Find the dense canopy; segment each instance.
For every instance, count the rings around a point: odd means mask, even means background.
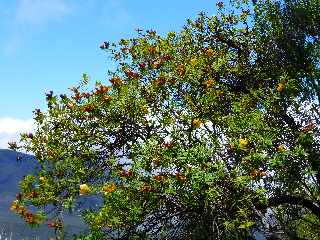
[[[42,169],[34,176],[26,176],[21,183],[21,190],[11,208],[32,225],[45,223],[61,232],[63,228],[62,212],[80,208],[90,229],[85,239],[243,239],[258,230],[270,236],[275,227],[281,228],[284,237],[299,239],[320,239],[320,170],[319,114],[320,87],[319,78],[320,0],[252,1],[232,1],[228,3],[217,2],[218,13],[214,17],[201,13],[196,20],[189,20],[180,33],[169,32],[166,36],[160,36],[153,30],[146,31],[138,30],[137,38],[123,39],[116,44],[104,42],[101,46],[117,64],[117,70],[108,72],[109,82],[97,82],[92,90],[85,73],[81,85],[71,88],[71,94],[55,95],[51,92],[47,94],[48,111],[35,110],[36,131],[32,134],[23,134],[21,144],[10,143],[12,148],[27,150],[35,155]],[[81,209],[76,202],[86,195],[93,195],[103,199],[103,203],[96,207]],[[265,222],[269,213],[277,220],[271,225]],[[36,213],[28,210],[28,206],[36,206],[40,210]]]

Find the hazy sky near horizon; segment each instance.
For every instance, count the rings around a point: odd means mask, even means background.
[[[18,132],[25,131],[32,127],[32,111],[36,108],[45,109],[45,92],[52,90],[58,94],[67,92],[69,87],[78,83],[83,72],[89,74],[91,80],[107,81],[106,76],[107,71],[111,66],[106,54],[98,48],[102,41],[115,41],[135,35],[134,29],[138,28],[145,29],[153,29],[162,34],[172,31],[179,31],[185,23],[187,18],[195,18],[200,11],[204,11],[211,15],[216,11],[215,0],[164,0],[158,1],[134,0],[0,0],[0,73],[1,79],[0,110],[0,149],[4,143]]]

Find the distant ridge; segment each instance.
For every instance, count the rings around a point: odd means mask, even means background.
[[[35,172],[37,168],[37,162],[33,156],[5,149],[0,149],[0,193],[4,191],[14,192],[18,191],[18,186],[17,184],[21,179],[24,175],[30,174]],[[18,155],[22,160],[17,160]]]
[[[16,195],[19,191],[19,181],[26,175],[31,174],[36,172],[38,164],[34,156],[6,149],[0,149],[0,234],[7,233],[2,237],[7,237],[11,240],[34,239],[33,237],[39,237],[36,239],[47,239],[51,236],[54,236],[54,231],[45,226],[38,228],[31,229],[19,216],[10,211],[10,206]],[[70,226],[76,233],[83,229],[83,224],[80,223],[79,218],[74,215],[66,218],[66,220],[71,222]],[[17,160],[17,156],[21,157],[21,160]]]
[[[33,229],[29,228],[21,218],[17,215],[10,211],[10,206],[15,197],[19,190],[19,182],[24,176],[35,172],[37,168],[37,162],[33,156],[5,149],[0,149],[0,231],[2,234],[5,233],[5,237],[11,237],[12,240],[21,239],[28,237],[30,239],[33,237],[37,236],[41,239],[47,239],[48,235],[53,235],[53,231],[46,229],[46,235],[39,234],[40,231],[44,231],[44,226],[43,229]],[[21,157],[21,160],[17,160],[17,156]]]

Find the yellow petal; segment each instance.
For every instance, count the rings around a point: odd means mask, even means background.
[[[201,126],[202,122],[200,119],[196,118],[197,119],[193,119],[192,122],[192,126],[198,128]]]
[[[91,191],[89,186],[86,184],[81,184],[80,187],[79,191],[80,195],[84,195],[90,192]]]
[[[283,83],[279,83],[277,87],[277,91],[279,92],[283,92],[285,88],[285,85]]]
[[[240,148],[246,148],[247,147],[249,142],[248,141],[247,139],[242,139],[242,137],[239,141]]]

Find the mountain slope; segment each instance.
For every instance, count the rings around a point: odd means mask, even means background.
[[[12,240],[29,239],[34,239],[31,237],[38,237],[38,239],[48,239],[49,236],[54,236],[54,231],[45,226],[38,228],[31,229],[19,216],[10,211],[10,206],[16,195],[19,191],[19,181],[26,175],[33,173],[37,170],[37,162],[33,156],[8,150],[0,149],[0,238],[4,231],[7,237],[11,237]],[[77,216],[74,215],[66,217],[66,221],[67,227],[73,232],[78,232],[84,228],[83,224]],[[21,160],[17,160],[17,156],[23,157]]]

